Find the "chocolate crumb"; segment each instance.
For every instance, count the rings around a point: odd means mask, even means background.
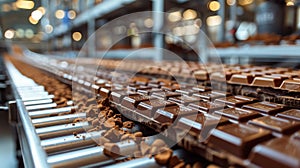
[[[104,152],[103,150],[104,154],[105,154],[111,157],[115,158],[119,156],[120,150],[118,146],[114,143],[105,143],[104,146]]]
[[[167,165],[167,164],[172,156],[173,153],[174,152],[170,150],[166,150],[154,156],[155,161],[159,164],[162,165]]]

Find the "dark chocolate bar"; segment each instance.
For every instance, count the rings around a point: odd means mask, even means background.
[[[260,143],[264,141],[268,140],[272,138],[272,134],[269,131],[259,128],[252,127],[247,125],[237,124],[233,124],[229,125],[221,126],[214,130],[211,135],[208,142],[212,145],[213,148],[220,149],[237,156],[243,158],[247,158],[247,157],[251,150],[251,148]]]
[[[271,116],[265,116],[263,117],[257,118],[249,121],[249,125],[250,124],[276,132],[283,134],[290,134],[300,129],[300,123],[295,122],[284,119]]]
[[[261,167],[283,168],[299,168],[300,166],[300,140],[293,138],[285,137],[281,137],[283,138],[279,138],[273,139],[265,143],[256,146],[253,150],[250,157],[250,160],[253,165]]]

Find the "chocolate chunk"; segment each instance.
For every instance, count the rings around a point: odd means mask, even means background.
[[[115,120],[113,118],[109,118],[104,122],[104,126],[107,128],[113,128],[115,125]]]
[[[144,115],[148,117],[153,117],[155,111],[159,108],[161,108],[170,106],[174,106],[177,104],[170,102],[159,99],[149,99],[151,100],[144,101],[138,104],[136,111],[139,113]]]
[[[283,134],[290,134],[300,129],[300,123],[293,122],[288,120],[271,116],[265,116],[263,117],[257,118],[249,121],[249,125],[250,124],[276,132]]]
[[[183,160],[180,159],[176,156],[172,156],[170,160],[169,161],[168,167],[171,168],[173,168],[181,163],[183,163]]]
[[[105,154],[111,157],[115,158],[119,156],[120,152],[120,148],[114,143],[105,143],[104,146],[104,152],[103,150],[104,154]]]
[[[215,103],[204,101],[199,101],[201,102],[191,103],[187,106],[190,108],[191,108],[199,110],[205,112],[212,112],[216,110],[218,110],[223,108],[225,107],[221,104]]]
[[[173,123],[177,117],[177,116],[182,115],[197,114],[198,112],[199,111],[195,110],[182,106],[169,106],[157,110],[155,113],[153,118],[157,121],[161,122],[162,123]]]
[[[195,162],[192,167],[193,168],[202,168],[203,167],[201,163],[197,162]]]
[[[141,95],[137,94],[139,95],[131,95],[124,97],[121,104],[123,104],[121,105],[130,109],[135,109],[140,102],[146,101],[150,99],[150,97],[148,96]]]
[[[284,105],[280,104],[273,103],[269,102],[265,102],[266,101],[262,102],[259,102],[251,104],[243,105],[242,108],[253,110],[266,114],[274,114],[284,109]]]
[[[127,128],[128,129],[132,129],[134,125],[135,124],[131,121],[126,121],[124,122],[123,123],[123,127]]]
[[[221,110],[218,110],[213,113],[215,113],[221,115],[230,119],[236,120],[240,122],[244,121],[248,121],[250,119],[256,118],[260,116],[262,116],[257,112],[253,111],[239,108],[235,107],[233,108],[229,108]]]
[[[270,132],[262,129],[240,124],[230,124],[232,125],[228,125],[219,127],[213,131],[211,136],[209,138],[209,142],[214,148],[223,150],[227,152],[242,158],[246,158],[251,150],[251,148],[255,146],[255,145],[272,138],[272,136]]]
[[[284,137],[280,138],[273,139],[265,143],[258,145],[253,149],[249,159],[251,162],[253,164],[260,167],[286,168],[290,167],[299,168],[300,166],[300,140],[292,138]]]
[[[242,105],[250,103],[258,99],[244,96],[230,96],[228,97],[220,98],[215,100],[216,103],[225,103],[226,105],[238,107],[242,106]]]
[[[276,117],[284,118],[286,119],[300,122],[300,110],[296,109],[291,109],[286,111],[285,111],[277,114]]]
[[[166,150],[158,154],[156,154],[154,158],[157,163],[161,165],[167,165],[167,164],[171,158],[173,153],[173,151],[171,150]]]

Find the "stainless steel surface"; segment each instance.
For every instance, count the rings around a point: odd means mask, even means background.
[[[50,126],[64,124],[72,123],[76,118],[85,118],[86,116],[86,114],[84,113],[77,113],[75,114],[71,114],[59,116],[48,117],[42,118],[32,119],[32,122],[33,124],[36,128]]]
[[[34,97],[30,97],[22,98],[23,102],[29,101],[40,100],[46,99],[50,99],[54,98],[54,95],[48,95],[46,96]]]
[[[94,164],[94,163],[106,161],[111,159],[110,157],[106,156],[103,152],[103,147],[101,146],[95,146],[97,147],[92,147],[75,151],[59,154],[51,156],[48,157],[48,163],[53,167],[77,167],[85,165]],[[121,155],[124,156],[132,155],[134,151],[138,150],[138,146],[134,143],[136,142],[129,140],[131,141],[125,141],[117,143],[115,144],[119,146]]]
[[[118,168],[122,167],[131,168],[142,168],[140,167],[147,168],[157,168],[162,167],[158,164],[157,164],[153,156],[152,158],[147,157],[143,157],[145,158],[140,158],[125,162],[119,163],[120,164],[115,164],[108,166],[103,166],[106,168]]]
[[[63,168],[70,167],[77,167],[89,164],[91,164],[108,160],[111,158],[103,154],[103,147],[97,146],[95,147],[93,147],[70,152],[51,156],[48,157],[48,162],[50,165],[50,166],[54,168],[59,167],[65,167]]]
[[[38,128],[37,127],[36,132],[41,139],[51,138],[60,136],[73,134],[73,132],[79,133],[84,131],[84,128],[91,128],[91,126],[89,126],[88,122],[77,122],[79,123],[74,123],[58,125],[47,127]]]
[[[47,162],[47,157],[46,153],[43,149],[40,144],[40,140],[36,133],[34,128],[31,122],[31,120],[17,91],[16,85],[17,81],[15,80],[26,79],[28,78],[23,78],[21,74],[18,71],[11,63],[6,60],[5,59],[5,63],[8,74],[9,79],[13,81],[11,85],[13,93],[16,99],[16,103],[18,110],[18,115],[19,121],[23,124],[18,124],[17,126],[17,130],[19,135],[24,135],[24,137],[19,137],[21,142],[20,141],[22,151],[23,159],[26,168],[27,167],[41,167],[45,168],[49,166]],[[33,85],[35,84],[29,81],[23,81],[21,82],[20,82],[23,86],[31,84]],[[28,154],[30,155],[25,155]]]
[[[24,92],[39,91],[41,92],[45,90],[44,87],[45,86],[37,85],[36,86],[26,87],[22,87],[16,88],[19,90],[17,91]]]
[[[44,104],[38,105],[26,106],[26,110],[29,111],[40,110],[52,108],[56,107],[58,105],[55,103],[51,103],[49,104]]]
[[[48,117],[52,115],[58,115],[58,114],[71,112],[72,108],[76,108],[74,107],[62,107],[64,108],[59,108],[44,110],[35,111],[29,112],[29,116],[33,119],[35,118]]]
[[[97,143],[95,141],[101,136],[104,131],[99,131],[101,132],[97,132],[81,133],[76,135],[78,136],[71,135],[54,138],[50,139],[42,140],[41,143],[42,147],[44,148],[47,153],[51,153],[68,150],[71,149],[75,149],[79,147],[84,147],[92,145],[97,145]]]
[[[43,100],[38,100],[28,101],[24,102],[24,105],[27,106],[33,105],[42,104],[52,103],[53,102],[52,99],[41,99]]]

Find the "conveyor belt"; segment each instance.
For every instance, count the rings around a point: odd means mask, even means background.
[[[298,97],[286,96],[286,100],[298,100],[287,105],[279,104],[268,100],[283,101],[279,99],[274,99],[274,94],[267,97],[251,97],[219,91],[212,91],[206,87],[190,85],[187,83],[179,84],[183,87],[171,80],[161,79],[154,77],[146,82],[142,80],[133,82],[125,86],[120,83],[116,84],[109,82],[113,75],[108,71],[98,72],[96,77],[92,76],[91,69],[87,68],[80,74],[80,78],[71,76],[70,69],[64,69],[58,66],[36,65],[41,69],[66,83],[76,83],[81,92],[89,93],[92,91],[102,96],[109,96],[111,106],[127,117],[156,131],[161,132],[167,139],[178,142],[179,146],[222,166],[250,167],[265,164],[257,158],[273,156],[254,149],[267,148],[272,148],[273,142],[282,141],[293,148],[299,139],[299,110],[291,108],[299,108]],[[67,113],[78,108],[72,106],[60,108],[53,102],[49,101],[49,95],[38,86],[40,90],[37,92],[40,97],[35,98],[41,103],[39,105],[30,100],[27,106],[21,103],[22,108],[26,111],[26,116],[33,118],[30,122],[31,127],[35,126],[33,136],[39,140],[38,144],[48,153],[45,163],[53,167],[70,167],[96,165],[106,166],[110,165],[117,166],[116,160],[104,155],[103,146],[98,146],[92,141],[92,137],[86,134],[84,127],[89,129],[90,125],[87,121],[80,121],[72,124],[72,118],[83,117],[88,113],[71,114]],[[275,85],[263,86],[264,91],[277,91],[282,94],[287,94],[285,88],[273,83],[280,80],[284,81],[287,77],[280,79],[276,77],[255,77],[256,82],[251,83],[247,80],[243,91],[235,82],[239,79],[248,79],[234,74],[228,83],[233,93],[248,92],[262,84],[257,81],[266,79]],[[125,157],[137,150],[137,145],[132,141],[123,141],[116,144]],[[280,159],[276,160],[288,167],[294,167],[288,164],[300,165],[298,149],[293,155],[282,153],[286,157],[294,162],[282,163]],[[32,89],[36,85],[28,80],[25,87],[18,95],[22,95],[22,99],[34,99],[34,96],[27,94],[26,88]],[[153,159],[143,158],[120,164],[134,166],[149,162],[149,166],[153,164]],[[300,84],[294,73],[291,77],[293,84],[287,83],[294,88]],[[202,141],[203,136],[207,135],[214,126],[218,126],[207,141]],[[124,87],[130,90],[131,95],[122,93]],[[93,131],[94,137],[101,137],[102,133]],[[217,81],[218,87],[222,88],[225,81]],[[262,71],[261,67],[253,67],[255,73]],[[164,131],[170,124],[174,124],[170,130]],[[222,78],[221,74],[217,74],[214,79]],[[248,66],[242,71],[251,72]],[[266,76],[273,73],[273,70],[268,70]],[[292,90],[290,94],[298,93],[298,90]],[[186,133],[186,127],[193,128]],[[206,80],[201,84],[210,85]],[[156,100],[156,104],[151,104],[151,100]],[[203,129],[208,122],[208,130]],[[71,135],[75,131],[78,138]],[[196,115],[192,116],[191,113],[196,111]],[[130,65],[125,69],[130,71]],[[267,146],[264,142],[270,142]],[[166,108],[159,105],[164,104]]]
[[[26,167],[77,167],[82,166],[86,167],[93,166],[109,165],[113,166],[117,162],[116,158],[113,159],[103,153],[103,146],[98,146],[95,141],[95,138],[102,137],[103,131],[97,131],[86,133],[84,128],[90,127],[89,126],[88,122],[81,122],[73,123],[74,119],[81,118],[85,118],[85,113],[66,114],[77,107],[71,106],[57,108],[57,104],[53,102],[54,96],[47,93],[44,87],[37,84],[32,80],[24,76],[7,60],[5,63],[11,81],[16,101],[10,102],[10,109],[11,123],[16,123],[24,163]],[[137,150],[137,144],[133,141],[126,141],[117,143],[118,146],[122,155],[121,159],[123,159],[130,155]],[[126,167],[134,167],[143,165],[143,167],[160,167],[154,160],[153,158],[144,158],[133,161],[128,161]],[[76,132],[76,137],[72,134]],[[154,140],[148,139],[149,142]],[[120,166],[118,164],[114,166]]]

